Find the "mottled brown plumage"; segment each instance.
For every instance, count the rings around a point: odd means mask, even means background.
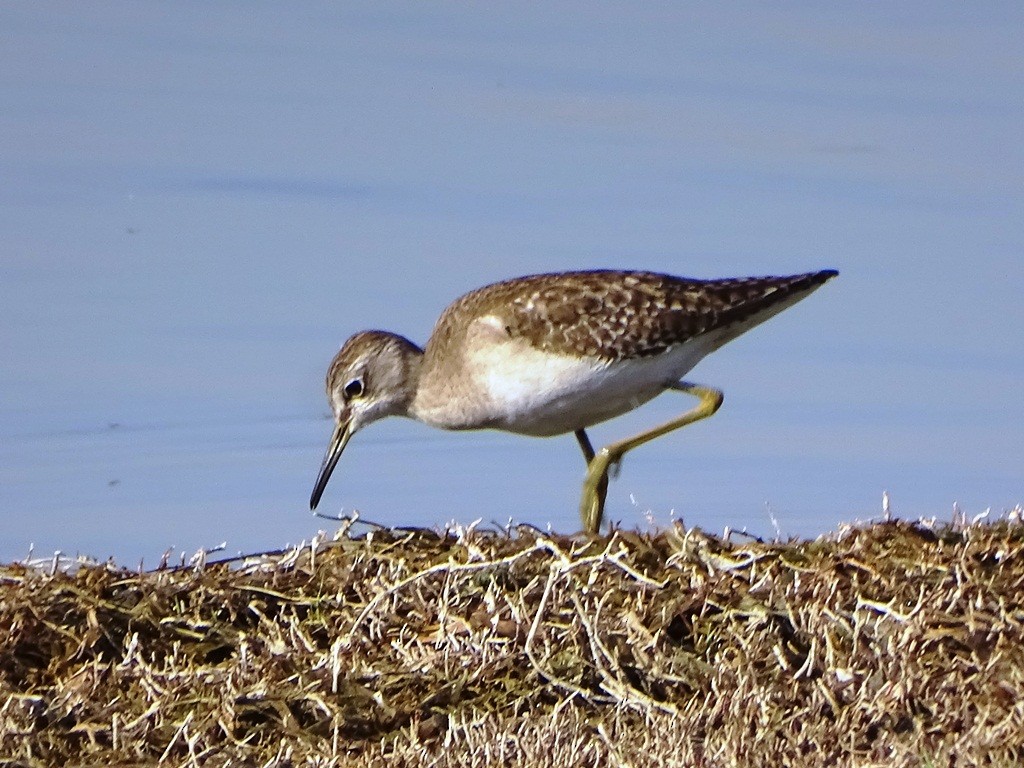
[[[592,271],[540,274],[492,284],[471,292],[453,302],[440,317],[430,342],[444,345],[465,329],[465,318],[491,315],[501,319],[510,338],[523,338],[540,351],[600,358],[609,362],[660,354],[673,346],[713,330],[734,326],[790,296],[819,286],[837,273],[829,270],[784,277],[754,277],[713,280],[697,280],[650,272],[599,270]]]

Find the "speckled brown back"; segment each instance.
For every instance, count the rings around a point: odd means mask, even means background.
[[[440,317],[430,344],[449,345],[471,318],[490,315],[501,319],[510,338],[522,338],[544,351],[594,356],[610,361],[655,355],[701,334],[753,320],[776,305],[810,292],[838,273],[832,270],[782,277],[755,277],[714,280],[697,280],[647,272],[607,270],[536,275],[488,285],[457,299]]]

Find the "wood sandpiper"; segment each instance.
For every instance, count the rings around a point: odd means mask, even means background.
[[[790,276],[697,280],[647,272],[602,270],[534,275],[492,284],[461,296],[442,313],[424,350],[400,335],[376,330],[357,333],[342,346],[329,367],[325,386],[336,424],[309,502],[314,510],[349,439],[360,429],[385,416],[405,416],[445,430],[496,429],[533,436],[575,435],[588,464],[579,508],[585,531],[598,532],[602,520],[610,468],[635,447],[715,413],[723,401],[722,391],[681,380],[704,356],[805,297],[838,273],[832,269]],[[669,389],[697,396],[700,404],[674,419],[594,452],[586,428],[632,410]]]

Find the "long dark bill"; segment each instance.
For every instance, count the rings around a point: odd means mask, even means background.
[[[321,466],[310,500],[310,510],[315,510],[333,471],[351,435],[348,422],[337,424],[335,428]]]

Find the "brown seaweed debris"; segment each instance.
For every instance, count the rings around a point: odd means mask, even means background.
[[[678,527],[650,536],[619,531],[605,539],[564,538],[525,529],[500,533],[465,530],[449,533],[376,530],[274,555],[185,569],[135,573],[100,564],[57,573],[16,564],[0,567],[0,765],[418,765],[683,766],[778,765],[1008,765],[1024,761],[1024,526],[1015,520],[988,524],[938,527],[889,521],[809,542],[733,542]]]

